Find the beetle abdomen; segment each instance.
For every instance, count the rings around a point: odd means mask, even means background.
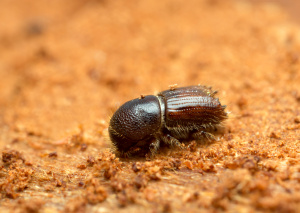
[[[186,128],[198,126],[209,126],[220,123],[227,118],[227,114],[224,110],[225,106],[222,106],[217,98],[214,98],[214,92],[208,88],[203,86],[194,86],[190,87],[186,87],[180,88],[173,90],[167,90],[160,93],[159,95],[163,97],[165,101],[165,124],[167,128],[178,127]]]

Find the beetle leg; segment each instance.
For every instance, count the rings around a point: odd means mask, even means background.
[[[161,139],[167,144],[168,144],[172,146],[178,147],[182,149],[183,149],[183,147],[179,140],[175,138],[168,134],[163,134],[162,136],[161,134]]]
[[[195,139],[198,140],[200,140],[204,138],[204,137],[209,140],[215,140],[215,139],[214,135],[208,132],[202,131],[200,131],[195,133],[191,136]]]
[[[154,156],[157,152],[160,146],[160,140],[156,138],[155,141],[152,142],[149,146],[151,154],[151,156]]]

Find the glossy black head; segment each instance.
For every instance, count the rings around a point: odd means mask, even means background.
[[[140,141],[149,139],[155,133],[160,129],[161,125],[161,110],[159,101],[157,97],[152,95],[149,95],[139,99],[135,99],[125,103],[115,112],[110,121],[109,130],[109,135],[112,142],[116,148],[118,152],[123,153],[129,151],[133,147]]]

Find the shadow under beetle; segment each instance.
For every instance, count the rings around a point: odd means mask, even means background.
[[[181,141],[199,140],[205,137],[210,138],[214,138],[210,131],[218,128],[227,117],[225,110],[226,106],[222,106],[218,98],[214,97],[217,92],[208,87],[199,85],[177,88],[173,88],[160,92],[157,96],[152,95],[144,96],[127,102],[120,107],[112,116],[108,130],[110,138],[117,154],[124,156],[128,156],[138,152],[151,152],[151,156],[155,154],[161,145],[168,145],[182,147]]]

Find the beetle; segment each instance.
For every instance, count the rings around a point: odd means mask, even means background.
[[[172,86],[170,89],[161,92],[156,95],[149,95],[134,99],[123,104],[113,115],[110,120],[108,130],[110,138],[116,153],[122,156],[129,156],[141,151],[155,155],[161,145],[173,146],[182,148],[183,147],[180,141],[200,140],[204,138],[215,138],[211,131],[216,131],[218,127],[222,126],[223,121],[229,116],[225,110],[226,106],[221,104],[218,98],[215,98],[217,91],[213,91],[210,87],[198,85],[177,88]]]

